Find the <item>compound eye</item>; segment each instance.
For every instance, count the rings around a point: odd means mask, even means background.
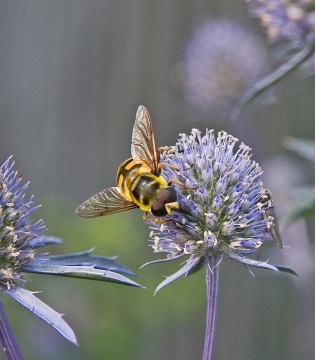
[[[157,200],[162,203],[164,204],[176,202],[177,200],[177,195],[176,190],[170,187],[167,187],[162,190],[161,190],[156,199]]]
[[[151,212],[154,216],[161,217],[166,216],[168,214],[166,209],[165,204],[158,200],[154,200],[151,207]]]

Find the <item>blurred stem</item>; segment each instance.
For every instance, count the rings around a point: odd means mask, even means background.
[[[8,360],[23,360],[22,356],[20,352],[19,348],[14,336],[5,311],[2,299],[0,299],[0,339],[2,346],[4,352]]]
[[[205,260],[207,261],[206,268],[206,283],[207,291],[206,314],[206,327],[204,345],[203,355],[202,360],[211,360],[213,357],[214,343],[215,339],[216,325],[217,314],[218,300],[219,271],[219,268],[216,255],[211,255]]]
[[[298,68],[302,64],[310,57],[312,56],[315,50],[315,41],[313,38],[300,52],[295,55],[288,61],[282,65],[276,70],[272,73],[254,85],[241,99],[238,105],[231,114],[230,119],[231,121],[236,120],[238,116],[242,109],[258,96],[266,90],[280,81],[286,76]]]

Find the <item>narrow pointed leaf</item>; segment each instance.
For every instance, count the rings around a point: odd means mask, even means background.
[[[311,139],[306,139],[291,137],[287,136],[284,140],[284,146],[288,149],[296,153],[302,157],[308,160],[315,162],[315,141]]]
[[[54,265],[77,266],[93,266],[98,269],[109,270],[122,273],[131,276],[137,276],[136,274],[125,266],[118,262],[115,257],[107,257],[99,255],[95,255],[91,253],[94,249],[92,249],[82,252],[68,254],[56,255],[45,255],[44,257],[38,256],[33,263],[37,264],[45,262],[49,260],[49,264]]]
[[[40,264],[34,264],[34,262],[31,262],[20,268],[23,271],[33,273],[38,273],[52,275],[85,279],[90,280],[95,280],[108,282],[112,282],[120,284],[138,287],[143,287],[143,286],[131,280],[124,276],[108,270],[104,270],[98,269],[92,266],[74,266],[54,265],[50,265],[49,261],[45,261]]]
[[[280,265],[273,265],[281,272],[282,272],[297,276],[299,277],[299,274],[294,270],[292,268]]]
[[[8,294],[26,308],[39,317],[51,326],[67,339],[78,346],[76,337],[73,331],[67,323],[62,319],[62,315],[54,310],[42,301],[37,298],[34,293],[23,288],[18,286],[14,286],[9,289],[3,287]]]
[[[49,236],[43,235],[44,236],[39,236],[35,238],[29,242],[29,245],[34,247],[38,247],[46,245],[54,244],[58,244],[62,243],[62,239],[53,236]]]
[[[278,272],[279,271],[277,267],[266,262],[263,262],[255,260],[245,257],[241,256],[236,253],[232,251],[231,251],[229,252],[228,253],[229,257],[242,263],[248,266],[251,266],[273,270]]]
[[[242,109],[247,105],[253,100],[266,90],[275,85],[279,82],[286,76],[298,68],[302,64],[314,53],[315,49],[315,41],[313,40],[308,44],[298,53],[293,56],[289,61],[282,65],[276,70],[272,73],[254,85],[241,99],[238,105],[231,115],[231,120],[235,120],[238,116]]]
[[[172,257],[161,259],[154,260],[146,263],[141,266],[140,269],[141,269],[146,266],[149,265],[157,263],[171,261],[177,259],[186,255],[187,254],[180,254],[180,255]]]
[[[196,256],[192,255],[186,262],[186,264],[178,271],[168,277],[158,285],[154,293],[154,295],[163,287],[174,281],[178,278],[189,273],[192,269],[192,268],[198,264],[200,260],[200,256]]]

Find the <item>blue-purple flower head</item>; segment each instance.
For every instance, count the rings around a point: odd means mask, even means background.
[[[0,284],[9,287],[14,284],[17,280],[23,281],[23,273],[19,270],[25,264],[34,260],[35,253],[33,249],[33,245],[38,235],[42,234],[46,229],[42,220],[36,222],[30,221],[30,215],[39,206],[34,206],[32,195],[27,201],[25,198],[25,192],[29,184],[20,185],[22,178],[16,171],[12,170],[14,164],[9,157],[0,167]]]
[[[203,137],[198,129],[193,129],[191,135],[182,134],[176,146],[161,155],[161,161],[181,170],[177,170],[167,166],[163,166],[163,176],[167,179],[175,178],[185,184],[188,189],[174,182],[175,187],[178,194],[179,210],[170,216],[172,220],[151,225],[151,243],[155,252],[167,253],[167,259],[173,259],[186,255],[190,256],[186,265],[171,280],[190,271],[195,266],[208,257],[214,254],[221,259],[228,257],[249,265],[279,270],[271,264],[250,259],[246,255],[259,249],[264,242],[273,239],[272,230],[274,226],[274,217],[270,215],[273,207],[273,201],[261,180],[262,171],[258,163],[251,159],[250,148],[242,143],[236,148],[237,139],[222,130],[216,138],[213,130],[207,131]]]
[[[306,41],[310,34],[313,34],[315,30],[315,4],[314,0],[289,0],[285,1],[281,0],[247,0],[251,13],[256,17],[260,19],[262,25],[265,29],[270,40],[273,41],[285,39],[286,40],[303,42]]]
[[[46,274],[112,282],[140,287],[142,286],[113,270],[130,275],[135,275],[133,272],[112,258],[91,254],[92,250],[77,253],[57,255],[50,255],[46,253],[36,253],[34,249],[49,244],[59,244],[61,239],[51,236],[42,235],[46,230],[43,220],[32,221],[30,217],[39,206],[34,206],[33,196],[27,199],[25,193],[30,182],[21,185],[22,178],[13,168],[14,164],[9,157],[0,167],[0,289],[9,295],[33,313],[45,321],[67,339],[77,345],[75,333],[63,319],[61,314],[51,308],[23,286],[25,281],[25,272]]]
[[[247,89],[258,81],[265,74],[266,64],[266,54],[264,46],[258,38],[240,24],[229,20],[220,19],[205,21],[196,28],[189,40],[185,52],[183,60],[179,68],[180,70],[179,76],[186,99],[201,112],[224,114],[230,111],[237,101]]]

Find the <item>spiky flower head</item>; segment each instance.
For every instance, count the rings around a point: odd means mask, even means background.
[[[161,155],[161,161],[173,167],[163,166],[163,176],[168,180],[172,178],[179,179],[189,189],[174,183],[178,196],[179,210],[170,216],[171,220],[151,225],[151,245],[155,252],[162,252],[167,253],[167,258],[163,261],[189,255],[189,259],[182,269],[162,282],[158,289],[178,277],[188,273],[198,265],[202,265],[208,257],[213,255],[222,260],[225,256],[249,265],[277,270],[280,268],[267,263],[250,259],[246,255],[259,249],[264,242],[273,239],[274,218],[269,214],[273,207],[273,201],[263,184],[261,179],[262,171],[258,163],[251,159],[250,148],[241,142],[235,152],[237,139],[223,131],[216,138],[213,130],[207,131],[203,137],[198,129],[193,129],[191,135],[181,134],[176,146]],[[182,169],[178,171],[173,168]],[[163,260],[152,261],[158,262]]]
[[[0,284],[4,286],[11,287],[17,280],[23,281],[23,273],[19,270],[25,264],[34,260],[35,253],[33,247],[36,238],[46,230],[43,221],[32,222],[29,215],[39,206],[34,206],[32,195],[27,201],[25,198],[25,192],[30,182],[20,185],[22,178],[16,171],[12,170],[14,164],[9,157],[0,167]]]
[[[281,40],[282,39],[302,42],[306,41],[309,35],[314,33],[315,29],[315,4],[314,0],[247,0],[251,13],[256,17],[260,19],[262,25],[265,29],[270,40],[271,41]]]
[[[254,84],[265,74],[266,62],[265,63],[266,54],[264,46],[259,39],[240,24],[231,20],[223,19],[209,20],[202,23],[195,29],[188,42],[183,59],[180,65],[179,78],[184,93],[187,100],[201,112],[221,114],[224,115],[229,112],[239,98],[248,88]]]
[[[36,297],[34,292],[27,290],[23,285],[25,279],[24,272],[47,274],[112,282],[141,287],[141,285],[112,270],[130,275],[136,275],[114,259],[92,254],[92,250],[77,253],[57,255],[50,255],[46,253],[35,253],[34,249],[50,244],[59,244],[62,240],[53,236],[41,235],[47,230],[42,219],[34,222],[30,219],[31,214],[40,206],[34,206],[33,195],[27,201],[25,193],[30,182],[20,185],[22,178],[13,168],[14,164],[9,157],[0,167],[0,289],[9,295],[33,313],[45,321],[67,339],[77,345],[75,333],[64,320],[60,314]],[[20,359],[19,351],[3,309],[0,301],[0,340],[4,351],[8,351],[8,358]]]

